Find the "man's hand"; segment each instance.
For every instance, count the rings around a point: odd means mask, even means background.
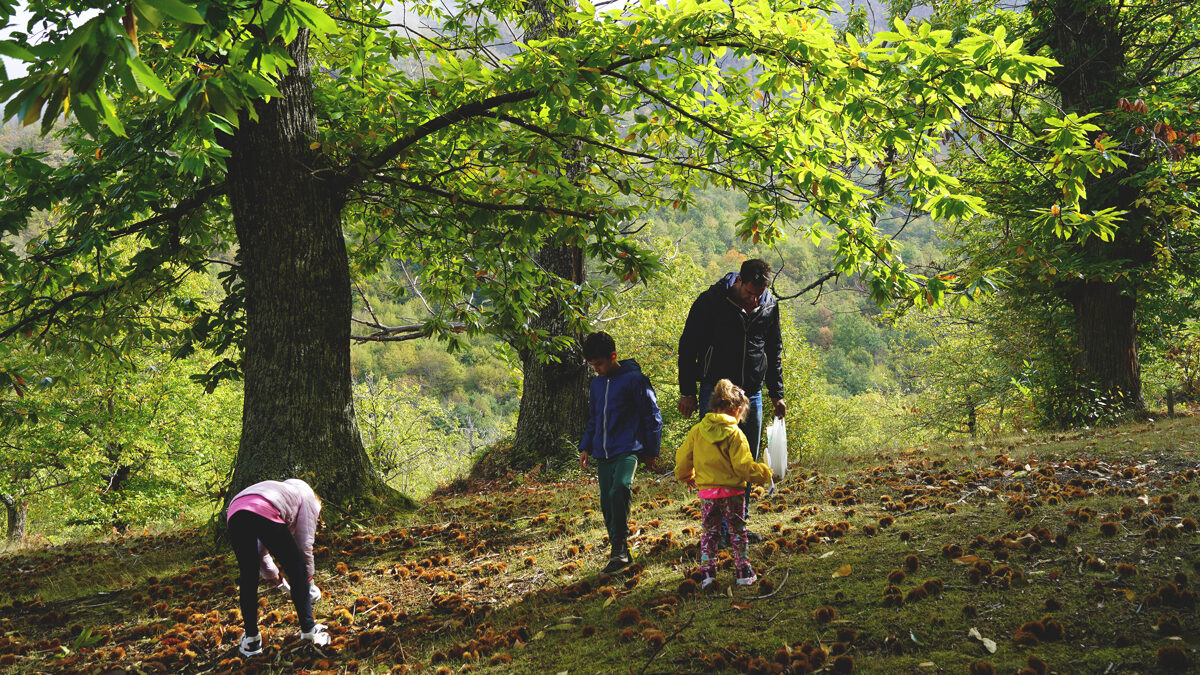
[[[678,406],[678,411],[685,417],[689,417],[698,410],[698,402],[696,396],[684,396],[679,399]]]
[[[588,467],[588,461],[589,453],[585,451],[581,451],[580,456],[579,462],[582,469],[587,471]]]
[[[648,470],[656,473],[659,469],[657,456],[652,456],[650,457],[642,458],[642,460]]]
[[[780,398],[781,399],[772,399],[774,410],[774,416],[778,418],[784,418],[786,411],[786,403],[784,399]]]

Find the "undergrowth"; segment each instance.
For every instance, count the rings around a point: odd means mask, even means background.
[[[0,555],[0,669],[16,672],[515,672],[546,673],[804,672],[1109,673],[1183,672],[1196,669],[1200,490],[1195,486],[1200,425],[1186,418],[1098,430],[823,458],[793,467],[786,481],[754,502],[751,528],[765,537],[750,553],[762,581],[751,587],[734,586],[732,569],[722,570],[718,589],[700,592],[697,585],[698,500],[670,477],[639,472],[631,524],[637,564],[615,578],[599,575],[607,550],[594,478],[581,475],[557,482],[526,475],[458,483],[426,499],[417,511],[317,535],[318,582],[326,593],[315,612],[335,636],[329,649],[301,646],[287,596],[261,592],[265,654],[246,661],[235,655],[239,626],[232,555],[197,530],[26,550]]]

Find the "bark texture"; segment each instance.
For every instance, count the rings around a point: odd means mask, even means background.
[[[5,505],[7,516],[7,523],[6,538],[9,543],[16,543],[21,541],[25,538],[27,531],[27,504],[22,500],[6,494],[0,494],[0,499]]]
[[[521,354],[523,370],[523,387],[514,442],[514,459],[517,466],[528,467],[542,462],[552,466],[568,461],[577,455],[577,446],[585,428],[588,412],[588,369],[577,346],[558,354],[559,362],[543,362],[527,351]],[[575,247],[546,247],[535,254],[539,264],[560,277],[582,283],[584,272],[581,251]],[[571,332],[565,317],[565,310],[555,301],[541,308],[538,318],[532,322],[534,328],[548,331],[553,335],[572,335],[578,344],[580,336]]]
[[[318,153],[309,148],[317,132],[306,30],[288,47],[296,65],[278,87],[284,95],[258,107],[259,121],[251,122],[245,114],[229,146],[228,193],[240,246],[241,274],[245,284],[246,334],[243,341],[245,389],[242,433],[235,469],[227,499],[244,487],[264,479],[304,478],[326,500],[375,508],[407,501],[384,484],[371,465],[356,425],[350,374],[351,281],[341,222],[342,199]]]
[[[1115,397],[1118,407],[1138,410],[1146,408],[1141,385],[1139,356],[1137,350],[1136,299],[1123,291],[1119,284],[1096,282],[1081,285],[1071,296],[1076,322],[1076,331],[1080,346],[1079,367],[1099,388],[1101,395]]]

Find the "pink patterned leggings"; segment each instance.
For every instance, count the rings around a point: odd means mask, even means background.
[[[712,499],[701,498],[701,508],[703,531],[700,538],[701,564],[702,570],[715,576],[716,570],[718,541],[721,534],[722,520],[726,523],[735,564],[737,570],[749,569],[747,554],[748,543],[744,512],[744,496],[740,493],[732,496]]]

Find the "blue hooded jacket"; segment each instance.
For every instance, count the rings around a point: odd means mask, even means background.
[[[597,459],[607,459],[623,453],[635,453],[643,457],[657,457],[660,452],[662,419],[653,388],[635,360],[629,359],[619,361],[620,368],[612,376],[595,376],[590,383],[590,402],[587,426],[579,447],[581,452],[588,452]]]

